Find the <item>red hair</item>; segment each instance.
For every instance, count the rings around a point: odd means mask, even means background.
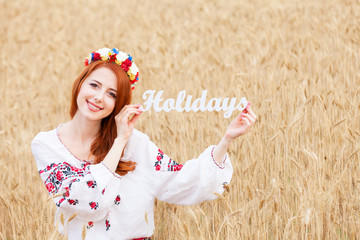
[[[91,145],[90,151],[96,158],[94,163],[100,163],[106,156],[112,146],[114,141],[117,136],[117,131],[115,117],[125,105],[130,104],[132,96],[131,91],[131,84],[128,76],[124,70],[119,65],[106,61],[95,61],[85,67],[75,80],[73,85],[72,94],[70,113],[71,118],[73,118],[78,109],[77,102],[77,98],[81,87],[85,79],[95,70],[101,67],[107,68],[113,71],[117,79],[117,95],[114,109],[111,114],[102,120],[100,129],[98,135]],[[135,169],[135,163],[131,161],[123,162],[125,161],[119,161],[116,171],[119,175],[124,175]]]

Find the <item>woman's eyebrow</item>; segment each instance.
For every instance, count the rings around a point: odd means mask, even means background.
[[[96,82],[97,83],[102,86],[102,83],[94,79],[90,79]],[[117,92],[115,89],[111,88],[109,89],[115,92]]]

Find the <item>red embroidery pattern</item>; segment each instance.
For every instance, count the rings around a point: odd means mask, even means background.
[[[159,149],[158,148],[158,153],[156,159],[158,161],[156,161],[154,166],[156,170],[156,171],[160,171],[162,162],[162,160],[164,157],[164,156],[163,152]]]
[[[67,200],[69,204],[74,205],[79,203],[77,199],[67,199],[70,195],[70,191],[73,183],[81,180],[75,177],[83,177],[86,173],[86,168],[90,163],[83,163],[80,168],[76,168],[65,162],[57,164],[55,163],[50,164],[45,168],[39,171],[40,175],[45,173],[50,172],[44,183],[49,193],[53,194],[57,194],[62,185],[65,180],[73,178],[68,186],[64,188],[65,191],[62,196],[56,204],[59,208],[61,204]]]
[[[92,202],[94,201],[90,202],[89,204],[91,208],[92,209],[96,210],[99,206],[98,202]]]
[[[65,201],[65,198],[61,198],[56,204],[59,208],[61,204],[61,203]]]
[[[103,196],[105,192],[105,187],[102,191]]]
[[[65,198],[70,196],[70,188],[68,187],[65,188],[66,191],[63,195],[64,199]]]
[[[83,177],[85,174],[86,168],[89,164],[90,163],[86,163],[82,164],[82,168],[76,168],[65,162],[58,164],[53,163],[45,168],[39,171],[40,175],[45,173],[49,171],[51,171],[51,172],[47,178],[44,183],[49,193],[56,194],[59,190],[64,180],[75,177]]]
[[[111,225],[110,224],[108,220],[106,220],[105,223],[106,227],[106,231],[108,231]]]
[[[158,171],[162,170],[162,162],[164,158],[164,153],[159,149],[158,148],[158,153],[156,159],[155,165],[154,166],[156,171]],[[181,164],[176,163],[174,160],[170,159],[167,165],[167,171],[178,171],[182,169],[183,165]]]
[[[115,204],[118,205],[120,204],[120,199],[121,201],[120,195],[117,195],[116,199],[114,201]]]
[[[87,229],[89,229],[93,227],[94,225],[95,224],[91,221],[89,221],[87,227]]]
[[[178,171],[182,169],[183,165],[181,164],[176,163],[174,160],[170,159],[169,160],[168,167],[168,171]]]
[[[76,205],[80,202],[76,199],[68,199],[68,203],[71,205]]]
[[[65,201],[70,195],[70,193],[71,187],[74,182],[77,182],[81,180],[79,179],[73,179],[69,185],[69,187],[65,187],[65,192],[62,196],[64,197],[60,199],[56,204],[56,206],[60,207],[61,203]],[[72,204],[72,201],[75,201],[73,200],[69,201],[71,199],[68,199],[69,205],[70,204]],[[78,202],[79,201],[75,199],[76,203],[72,205],[76,205]]]
[[[213,155],[213,152],[215,148],[215,146],[214,146],[211,151],[211,155],[212,159],[216,166],[217,166],[221,169],[224,169],[225,167],[225,165],[224,165],[227,158],[227,154],[225,154],[225,156],[222,162],[223,166],[220,166],[216,161]]]
[[[87,181],[87,184],[89,188],[95,188],[97,185],[96,181]]]

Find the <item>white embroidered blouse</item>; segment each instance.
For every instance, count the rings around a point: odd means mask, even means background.
[[[92,165],[75,157],[61,141],[56,129],[46,132],[40,132],[32,141],[31,148],[36,161],[39,173],[50,195],[56,196],[53,199],[57,207],[54,224],[58,223],[60,233],[67,235],[69,239],[139,239],[152,236],[154,229],[153,207],[155,198],[165,202],[183,205],[189,205],[215,199],[215,193],[222,194],[224,189],[223,185],[230,182],[233,170],[230,160],[226,154],[222,165],[218,165],[211,154],[215,146],[210,146],[196,159],[189,160],[183,165],[178,164],[161,151],[145,134],[135,129],[130,137],[124,150],[124,154],[121,160],[126,161],[130,160],[136,162],[136,169],[123,177],[111,171],[102,163]]]

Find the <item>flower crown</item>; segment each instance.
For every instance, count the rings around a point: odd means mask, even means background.
[[[127,74],[130,80],[131,84],[131,89],[134,89],[139,79],[139,70],[135,64],[132,60],[132,58],[130,55],[123,52],[119,51],[115,48],[111,49],[107,48],[102,48],[98,50],[89,54],[89,55],[85,60],[85,66],[87,66],[92,62],[94,62],[98,60],[101,60],[113,62],[121,66],[122,68]]]

